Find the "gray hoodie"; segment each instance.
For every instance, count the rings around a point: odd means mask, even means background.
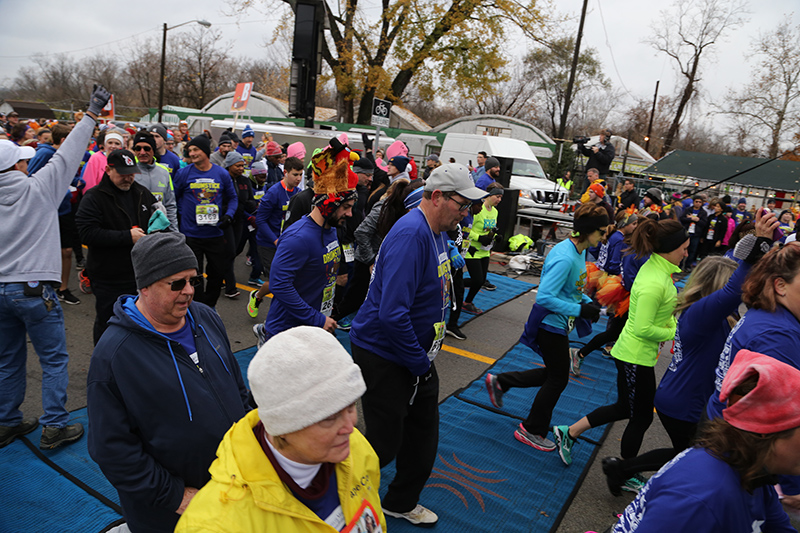
[[[164,206],[172,231],[178,231],[176,199],[169,171],[166,167],[160,164],[153,164],[149,165],[139,162],[138,166],[140,173],[135,175],[135,181],[149,190]]]
[[[0,173],[0,264],[0,283],[36,281],[61,282],[61,250],[58,220],[58,208],[66,193],[83,157],[95,124],[92,118],[85,114],[47,164],[30,177],[16,170]]]

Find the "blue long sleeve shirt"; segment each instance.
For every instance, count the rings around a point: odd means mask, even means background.
[[[291,328],[302,325],[324,327],[326,316],[322,311],[324,297],[329,289],[331,304],[341,253],[335,228],[324,229],[307,215],[290,226],[280,238],[270,272],[269,287],[274,296],[265,322],[265,329],[271,336]]]
[[[167,149],[164,155],[157,156],[158,162],[167,167],[170,173],[170,176],[174,179],[176,174],[181,168],[181,161],[179,157],[173,152]]]
[[[201,171],[193,164],[177,171],[173,180],[173,184],[177,207],[180,218],[180,230],[186,237],[201,238],[211,238],[223,236],[223,230],[218,227],[218,223],[225,214],[233,218],[238,206],[238,196],[229,174],[225,169],[213,164],[208,171]],[[216,223],[197,223],[215,219]],[[227,211],[222,212],[223,204],[227,205]]]
[[[722,351],[731,328],[728,324],[727,317],[736,312],[741,300],[742,285],[750,269],[750,264],[742,262],[724,287],[699,300],[682,312],[678,321],[672,360],[667,371],[659,384],[655,397],[655,405],[658,410],[673,418],[695,423],[699,422],[704,408],[714,388],[714,372],[719,359],[718,354]]]
[[[701,448],[690,448],[681,453],[654,475],[632,503],[625,509],[613,529],[613,533],[626,533],[637,532],[646,533],[704,532],[749,533],[760,531],[778,533],[795,531],[777,496],[775,489],[770,485],[759,486],[751,494],[741,487],[739,474],[727,464]]]
[[[414,375],[421,376],[428,372],[431,362],[427,354],[435,338],[435,324],[444,322],[445,311],[449,306],[450,300],[448,290],[450,263],[447,251],[447,236],[443,233],[436,234],[432,231],[420,209],[413,209],[395,224],[383,242],[377,256],[367,298],[353,321],[350,336],[352,343],[381,357],[405,367]]]
[[[260,201],[256,214],[256,242],[258,246],[262,246],[273,249],[276,248],[275,242],[281,234],[283,224],[290,200],[293,196],[299,192],[299,188],[296,187],[290,191],[286,189],[282,180],[269,188]]]
[[[583,301],[587,303],[592,300],[582,292],[586,282],[585,251],[578,253],[575,245],[570,239],[566,239],[552,248],[544,262],[536,303],[551,311],[541,322],[556,331],[570,331],[574,323],[574,319],[580,315],[580,305]]]
[[[633,284],[640,268],[645,264],[650,257],[650,253],[638,259],[634,252],[628,253],[626,249],[622,254],[620,274],[621,274],[623,281],[623,287],[630,292]]]
[[[619,275],[621,271],[622,252],[624,245],[624,235],[619,231],[615,231],[609,238],[607,242],[601,246],[596,264],[598,268],[612,275]]]

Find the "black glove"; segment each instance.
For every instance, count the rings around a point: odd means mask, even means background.
[[[590,303],[581,303],[580,306],[581,306],[580,317],[591,320],[592,322],[596,322],[600,318],[600,314],[601,308],[597,303],[592,302]]]
[[[491,244],[492,240],[493,240],[493,236],[490,232],[486,234],[481,236],[477,239],[479,243],[485,246]]]
[[[473,246],[470,246],[466,254],[473,255],[478,252],[478,249]]]
[[[362,133],[362,142],[365,148],[365,151],[371,151],[373,147],[373,141],[369,139],[368,134],[366,133]]]
[[[111,97],[111,94],[101,85],[96,85],[95,83],[90,99],[87,111],[99,116]]]
[[[228,227],[232,224],[233,220],[231,216],[227,214],[223,216],[218,224],[219,229],[224,229]]]
[[[733,254],[736,259],[742,260],[752,265],[759,261],[763,255],[771,249],[773,240],[765,237],[757,237],[751,233],[742,237],[736,245]]]

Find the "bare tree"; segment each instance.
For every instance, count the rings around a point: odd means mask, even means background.
[[[741,25],[745,20],[747,12],[745,0],[678,0],[671,11],[662,11],[656,22],[652,26],[652,36],[648,41],[655,49],[666,54],[674,60],[683,79],[684,83],[674,116],[665,138],[661,153],[663,155],[672,149],[686,108],[696,91],[696,87],[700,79],[700,60],[710,55],[710,48],[718,42],[725,32]]]
[[[740,89],[732,88],[726,96],[721,112],[729,115],[732,119],[733,129],[741,138],[742,145],[751,144],[771,158],[778,157],[781,141],[787,141],[787,125],[794,126],[800,119],[800,27],[791,27],[788,18],[773,31],[759,36],[753,46],[753,55],[758,61],[750,76],[752,81]]]
[[[192,107],[201,108],[214,96],[233,89],[236,83],[233,75],[237,66],[228,55],[234,46],[230,43],[220,43],[222,36],[221,32],[200,27],[179,34],[177,39],[178,61],[180,69],[178,73],[182,95],[186,104]]]

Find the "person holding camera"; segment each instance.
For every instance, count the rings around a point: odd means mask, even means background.
[[[608,174],[611,162],[615,156],[615,151],[614,147],[610,142],[611,132],[608,128],[598,131],[599,137],[598,142],[591,147],[587,147],[586,144],[590,139],[585,137],[575,139],[579,153],[589,158],[585,166],[587,168],[598,168],[600,179],[605,180]]]

